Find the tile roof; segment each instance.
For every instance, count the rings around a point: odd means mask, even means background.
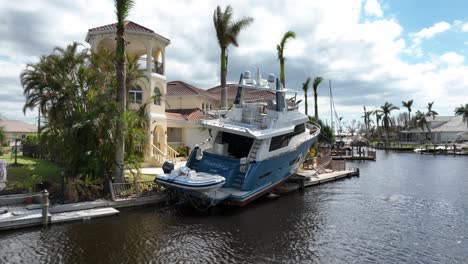
[[[16,132],[29,133],[33,133],[37,132],[37,128],[36,126],[22,121],[16,120],[10,120],[6,119],[4,120],[0,120],[0,127],[4,127],[5,132]]]
[[[172,81],[167,83],[167,96],[174,96],[195,95],[201,95],[209,98],[215,100],[219,99],[207,91],[193,86],[182,81]]]
[[[168,120],[179,121],[186,121],[197,122],[205,118],[211,118],[211,116],[207,115],[204,114],[202,110],[198,108],[193,108],[195,109],[170,109],[166,110],[166,116]]]
[[[258,92],[258,90],[251,88],[245,88],[244,93],[244,99],[258,99],[262,98],[269,99],[274,99],[276,95],[272,92],[267,91],[263,92]],[[227,88],[228,100],[230,101],[234,101],[237,93],[238,84],[227,84]],[[209,92],[214,96],[219,99],[222,88],[220,85],[214,87],[207,90]]]
[[[456,117],[452,117],[449,121],[438,127],[432,130],[432,132],[468,132],[468,125],[463,121],[463,117],[461,116],[454,116]]]
[[[134,22],[130,21],[126,21],[125,30],[138,32],[155,33],[154,31],[138,24]],[[105,31],[110,30],[117,30],[117,23],[112,23],[114,24],[110,24],[93,28],[89,29],[89,32]]]

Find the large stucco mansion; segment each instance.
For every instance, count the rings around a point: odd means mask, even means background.
[[[220,96],[221,88],[218,86],[205,90],[181,81],[174,81],[168,82],[166,78],[166,48],[170,43],[169,39],[158,34],[152,30],[131,21],[127,21],[125,27],[126,33],[125,38],[127,42],[126,51],[129,56],[138,57],[140,61],[140,66],[146,69],[147,78],[139,81],[137,85],[130,88],[128,96],[131,108],[138,108],[141,103],[152,101],[147,108],[148,124],[148,144],[142,148],[145,155],[145,165],[160,165],[165,159],[173,159],[176,155],[175,147],[187,147],[192,148],[197,144],[209,137],[208,131],[201,128],[199,124],[200,120],[207,117],[209,111],[220,107]],[[116,23],[89,29],[86,39],[94,52],[101,52],[105,50],[115,50]],[[237,86],[231,83],[228,87],[228,102],[234,102]],[[250,94],[248,90],[245,95],[255,97],[257,94]]]

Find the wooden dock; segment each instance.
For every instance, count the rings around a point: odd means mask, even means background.
[[[89,220],[94,218],[112,216],[120,213],[115,208],[138,206],[154,204],[161,204],[167,202],[169,197],[164,193],[160,193],[156,195],[135,198],[119,199],[115,201],[99,200],[94,201],[59,205],[52,206],[46,210],[48,222],[44,224],[44,213],[42,204],[34,204],[26,206],[21,204],[11,205],[0,205],[0,230],[4,230],[60,223],[75,221]]]
[[[306,170],[301,172],[297,172],[290,180],[276,190],[275,193],[281,194],[303,189],[309,187],[337,180],[357,176],[361,175],[359,169],[354,169],[350,170],[335,171],[319,174],[314,170]]]
[[[376,161],[376,157],[374,156],[332,156],[332,159],[335,160],[345,160],[350,161],[354,160],[367,161]]]

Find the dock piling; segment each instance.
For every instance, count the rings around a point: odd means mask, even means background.
[[[42,222],[43,226],[47,226],[48,225],[49,215],[49,194],[47,190],[45,188],[42,193]]]

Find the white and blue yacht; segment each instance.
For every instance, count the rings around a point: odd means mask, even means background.
[[[272,191],[283,183],[296,172],[303,162],[311,146],[318,138],[320,127],[310,122],[306,115],[298,111],[300,100],[296,101],[297,91],[286,89],[280,86],[278,79],[271,73],[267,80],[262,80],[258,73],[256,80],[252,78],[251,73],[247,71],[241,76],[233,107],[226,112],[224,116],[214,119],[206,119],[202,121],[202,126],[210,130],[211,138],[196,146],[190,154],[185,167],[174,170],[165,164],[165,174],[156,176],[155,181],[161,184],[188,194],[190,198],[197,198],[215,204],[221,202],[242,206],[267,193]],[[245,89],[260,94],[253,100],[244,100]]]

